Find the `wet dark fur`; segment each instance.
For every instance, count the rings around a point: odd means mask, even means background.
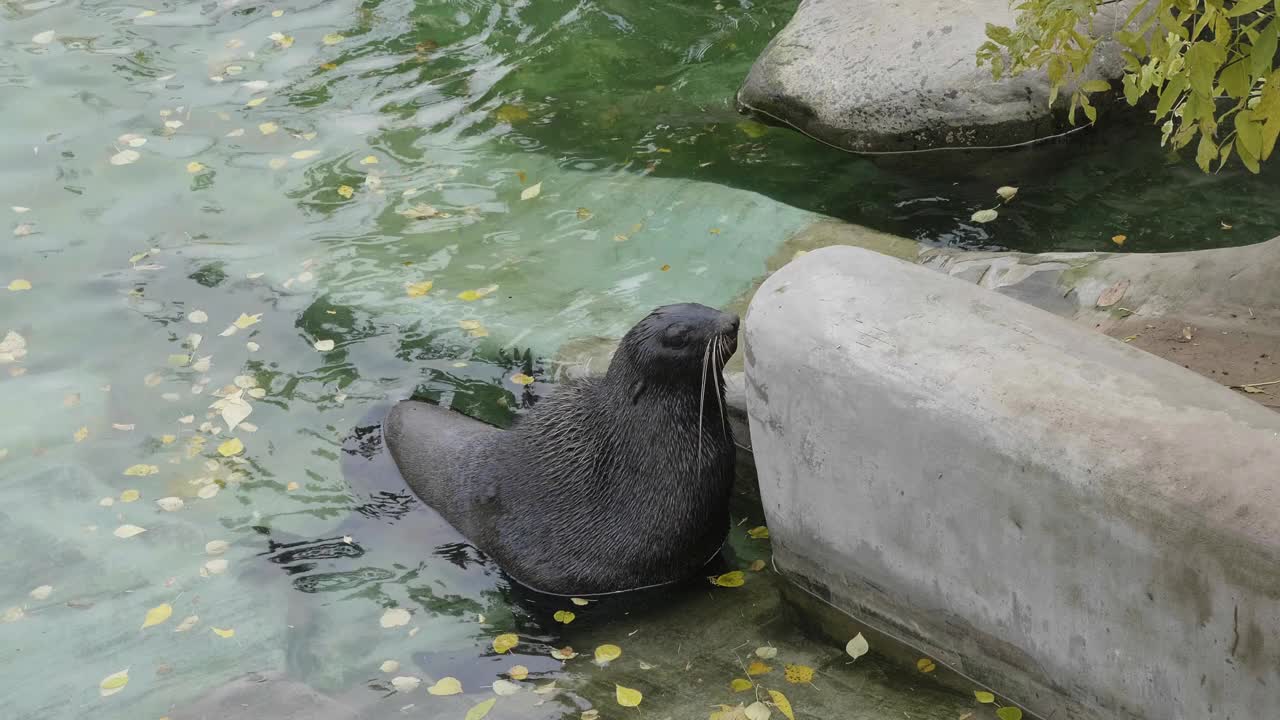
[[[508,431],[501,431],[438,407],[418,402],[400,402],[384,425],[387,443],[405,480],[415,492],[518,581],[544,592],[571,594],[605,593],[679,580],[695,574],[719,549],[728,531],[728,504],[734,476],[734,442],[724,415],[722,367],[735,348],[738,318],[700,305],[687,304],[660,307],[632,329],[622,341],[606,374],[561,385]]]

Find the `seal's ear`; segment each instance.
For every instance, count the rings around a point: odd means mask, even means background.
[[[647,386],[645,381],[642,379],[636,381],[632,388],[631,399],[631,404],[636,404],[646,389]]]

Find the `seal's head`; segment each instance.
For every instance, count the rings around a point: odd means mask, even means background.
[[[631,329],[621,341],[610,370],[617,366],[642,369],[646,378],[671,383],[704,383],[707,372],[719,373],[736,348],[739,317],[694,302],[658,307]]]

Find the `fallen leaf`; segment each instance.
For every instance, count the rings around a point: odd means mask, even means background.
[[[200,488],[197,492],[197,497],[208,500],[216,496],[220,490],[220,486],[215,483],[210,483]]]
[[[749,569],[754,572],[758,572],[764,570],[766,566],[765,561],[761,559],[757,559],[749,565]]]
[[[300,150],[292,153],[291,157],[297,160],[305,160],[319,155],[319,150],[307,149],[305,150]]]
[[[845,646],[846,653],[855,659],[867,654],[869,650],[869,644],[860,631]]]
[[[32,285],[27,279],[15,279],[8,284],[8,290],[15,292],[28,290],[32,289]]]
[[[277,132],[279,128],[277,124],[273,122],[265,122],[258,125],[258,129],[262,135],[269,135]]]
[[[360,165],[367,165],[378,164],[379,161],[377,157],[372,155],[368,155],[360,160]]]
[[[1002,720],[1022,720],[1023,716],[1023,712],[1019,707],[1007,706],[996,709],[996,716]]]
[[[126,149],[118,152],[109,158],[109,163],[113,165],[119,166],[131,164],[140,159],[140,155],[137,151],[130,149]]]
[[[211,627],[211,631],[215,634],[225,639],[233,637],[235,633],[234,629],[224,629],[216,627]]]
[[[933,673],[936,669],[936,665],[932,659],[928,658],[922,658],[917,661],[916,665],[919,671],[923,673]]]
[[[181,498],[170,496],[156,500],[156,504],[163,510],[169,512],[173,512],[181,510],[184,506],[184,502]]]
[[[604,644],[596,648],[594,653],[595,661],[600,664],[611,662],[621,656],[622,650],[619,646],[611,644]]]
[[[353,197],[354,192],[353,188],[347,185],[341,185],[337,190],[338,194],[344,198],[349,199]]]
[[[477,300],[486,296],[498,289],[498,285],[492,285],[486,287],[463,291],[457,295],[458,299],[469,302]]]
[[[420,203],[405,210],[398,211],[399,214],[414,220],[423,220],[444,215],[431,205]]]
[[[282,17],[285,11],[281,9],[276,9],[271,12],[272,17]]]
[[[527,110],[520,106],[511,104],[504,104],[495,110],[494,115],[497,120],[509,124],[513,124],[530,118]]]
[[[558,660],[565,661],[572,659],[578,656],[578,653],[574,651],[572,647],[568,646],[561,648],[553,649],[550,653],[551,657]]]
[[[421,681],[419,678],[411,676],[398,676],[393,678],[390,682],[393,688],[399,692],[410,692],[417,689],[420,685]]]
[[[997,188],[996,193],[1006,202],[1011,201],[1018,192],[1018,188],[1010,186],[1004,186]]]
[[[107,697],[115,694],[119,692],[128,684],[129,680],[128,669],[106,676],[99,682],[99,692],[102,697]]]
[[[521,665],[515,665],[506,674],[514,680],[523,680],[527,679],[529,672],[528,667]]]
[[[140,464],[136,464],[127,468],[122,475],[141,477],[153,475],[159,473],[159,469],[156,465]]]
[[[236,128],[226,133],[226,137],[239,137],[243,136],[245,132],[243,128]]]
[[[174,632],[186,632],[192,629],[199,622],[199,617],[195,615],[192,615],[185,618],[175,627]]]
[[[409,297],[413,298],[425,296],[433,287],[433,281],[428,280],[415,283],[406,284],[406,293]]]
[[[33,231],[33,225],[29,223],[23,223],[16,226],[13,231],[13,235],[17,237],[22,237],[29,236]]]
[[[134,18],[140,19],[154,16],[158,13],[153,10],[148,9],[140,12]]]
[[[380,618],[380,625],[384,628],[390,628],[403,626],[409,623],[411,619],[411,615],[408,610],[401,608],[392,608],[386,610]]]
[[[42,585],[33,589],[29,594],[32,599],[41,601],[47,599],[51,594],[53,590],[53,586],[49,585]]]
[[[574,605],[581,606],[587,606],[591,601],[582,598],[578,598],[574,597],[569,599]]]
[[[524,189],[521,193],[521,200],[530,200],[539,196],[541,191],[541,181]]]
[[[188,163],[186,167],[187,172],[193,174],[198,173],[205,169],[205,166],[201,163],[194,161]]]
[[[145,615],[144,622],[140,628],[143,629],[165,622],[172,614],[172,608],[168,603],[164,603],[148,610]]]
[[[222,540],[213,540],[205,544],[205,552],[210,555],[218,555],[224,553],[229,547],[229,542]]]
[[[758,701],[746,707],[743,713],[746,720],[769,720],[772,713],[768,706],[762,702]]]
[[[276,158],[272,158],[268,161],[268,165],[271,169],[276,170],[283,168],[287,165],[287,159],[278,157]]]
[[[496,699],[490,698],[475,705],[468,710],[464,717],[464,720],[481,720],[487,716],[496,703]]]
[[[234,321],[233,325],[240,329],[245,329],[261,321],[262,313],[259,313],[251,315],[243,313]]]
[[[321,352],[328,352],[334,350],[335,346],[335,342],[331,339],[317,340],[314,344],[315,349]]]
[[[995,695],[986,691],[974,691],[975,698],[979,703],[990,704],[995,701]]]
[[[503,679],[497,679],[492,684],[492,689],[498,696],[507,696],[519,693],[522,689],[519,684]]]
[[[444,696],[459,694],[463,691],[460,681],[456,678],[450,676],[439,679],[435,684],[428,688],[428,692],[433,695]]]
[[[720,587],[733,588],[745,585],[745,577],[743,571],[731,571],[715,577],[711,579],[712,584]]]
[[[660,269],[662,272],[666,272],[670,271],[671,267],[669,264],[663,264]]]
[[[528,375],[521,373],[517,373],[510,378],[513,383],[526,386],[531,384],[534,382],[534,378]]]
[[[130,503],[138,500],[141,496],[139,491],[135,489],[127,489],[120,494],[120,501],[124,503]]]
[[[126,539],[142,533],[146,531],[145,528],[129,524],[124,524],[117,528],[113,533],[117,538]]]
[[[379,666],[381,671],[385,673],[394,673],[399,669],[400,663],[395,660],[386,660]]]
[[[749,677],[753,677],[771,672],[772,668],[768,665],[758,660],[749,663],[746,671]]]
[[[1122,279],[1105,289],[1099,296],[1095,306],[1101,308],[1105,308],[1116,304],[1122,299],[1130,286],[1130,281],[1127,279]]]
[[[754,686],[752,682],[746,679],[740,678],[736,678],[731,681],[730,687],[733,692],[741,692],[749,690]]]
[[[565,624],[572,623],[576,617],[574,613],[566,610],[555,611],[553,617],[555,621]]]
[[[292,492],[298,490],[300,486],[296,481],[290,481],[286,486],[286,491]]]
[[[623,707],[637,707],[641,704],[643,697],[640,691],[619,685],[615,685],[615,695],[617,703]]]
[[[224,457],[229,457],[237,455],[243,452],[244,448],[242,441],[237,438],[232,438],[218,445],[217,452]]]
[[[169,120],[164,123],[165,127],[170,130],[176,130],[182,127],[185,124],[179,120]]]
[[[789,664],[784,666],[784,679],[788,682],[794,684],[806,684],[812,682],[814,674],[813,668],[803,665],[791,665]]]
[[[971,221],[979,223],[985,223],[993,221],[998,218],[998,212],[994,209],[985,209],[975,212],[971,217]]]
[[[783,715],[789,720],[796,720],[791,705],[789,701],[782,692],[775,690],[770,690],[769,694],[774,704]]]
[[[323,36],[322,41],[325,45],[333,45],[339,43],[345,39],[343,35],[336,33],[330,33]]]
[[[81,427],[74,432],[73,437],[76,443],[81,442],[87,438],[89,434],[89,429],[86,427]]]
[[[7,623],[17,622],[26,616],[23,608],[14,606],[7,609],[0,617],[0,622]]]
[[[747,531],[748,536],[754,539],[768,539],[770,536],[768,528],[764,526],[758,526]]]
[[[216,575],[224,573],[228,567],[228,561],[223,558],[217,558],[207,561],[201,568],[209,575]]]
[[[1122,234],[1117,234],[1112,237],[1111,241],[1118,246],[1123,246],[1126,240],[1127,240],[1127,236]]]

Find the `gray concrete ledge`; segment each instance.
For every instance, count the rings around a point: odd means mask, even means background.
[[[982,287],[866,250],[833,247],[808,253],[771,276],[755,295],[745,322],[746,393],[757,471],[778,565],[808,587],[820,588],[842,609],[886,629],[965,675],[997,688],[1046,718],[1261,718],[1280,705],[1280,416],[1206,378],[1084,326]],[[1086,302],[1089,283],[1074,285]]]

